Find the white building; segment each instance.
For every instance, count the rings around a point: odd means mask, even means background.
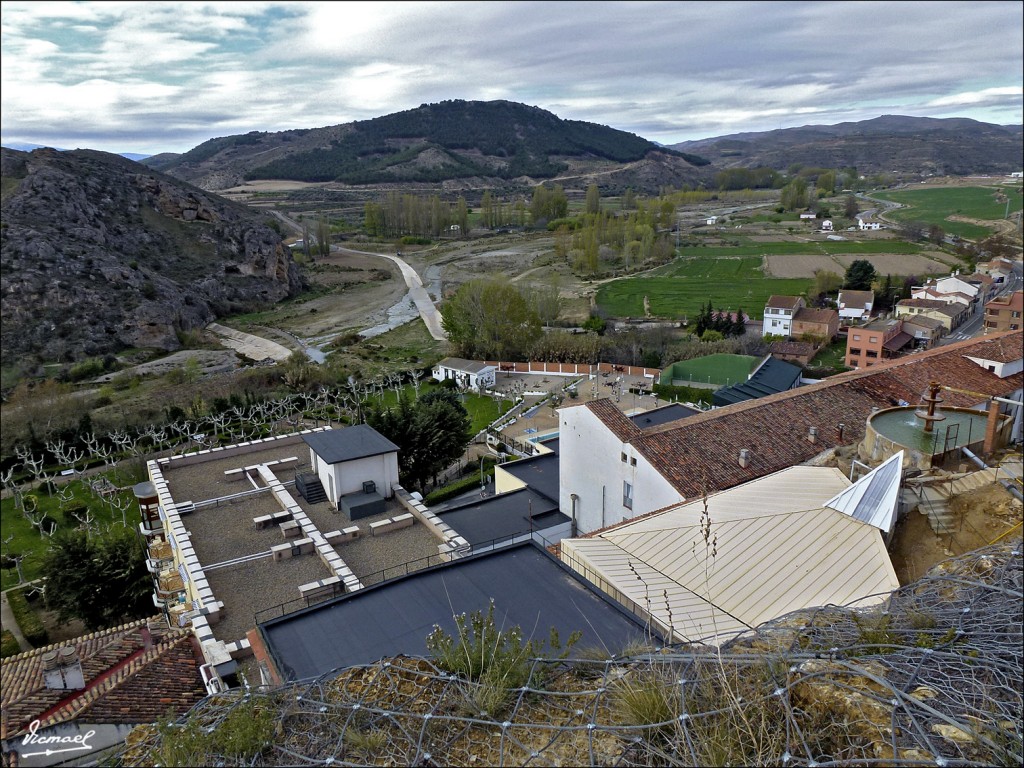
[[[833,231],[833,222],[827,219],[822,221],[821,227],[822,231]]]
[[[331,503],[337,505],[341,497],[348,494],[366,492],[372,482],[372,491],[386,498],[392,498],[394,485],[398,484],[398,446],[368,425],[356,425],[348,427],[328,430],[303,435],[303,439],[310,449],[310,464],[324,488]]]
[[[483,387],[492,387],[495,383],[497,367],[480,361],[473,361],[457,358],[445,358],[435,365],[432,373],[434,379],[440,382],[447,380],[454,380],[459,387],[475,389]]]
[[[714,225],[717,223],[718,217],[716,216],[711,216],[706,219],[706,225]]]
[[[764,310],[762,330],[762,336],[775,335],[789,337],[792,332],[793,317],[798,310],[805,307],[806,303],[802,297],[772,295],[768,300]]]
[[[840,290],[837,300],[840,323],[857,323],[869,320],[871,316],[874,299],[873,291]]]
[[[858,230],[880,230],[882,225],[878,222],[866,222],[862,219],[858,217]]]
[[[800,213],[799,219],[804,220],[812,220],[816,218],[816,214],[811,212]]]

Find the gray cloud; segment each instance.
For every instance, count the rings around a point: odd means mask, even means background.
[[[370,118],[444,99],[510,99],[546,108],[563,118],[598,122],[666,143],[726,133],[869,118],[885,113],[968,117],[1001,123],[1022,122],[1022,29],[1020,4],[1000,2],[692,2],[222,3],[63,4],[4,2],[2,14],[2,138],[65,146],[75,142],[113,151],[183,151],[208,138],[237,132],[319,126]]]

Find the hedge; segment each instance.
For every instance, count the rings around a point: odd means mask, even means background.
[[[37,614],[29,605],[23,591],[19,590],[7,592],[9,605],[22,632],[27,641],[35,647],[40,647],[48,644],[48,634]]]
[[[463,478],[443,487],[431,492],[425,497],[424,502],[428,507],[435,504],[442,502],[480,486],[480,475],[475,473],[473,475]],[[485,477],[489,477],[493,476],[494,471],[493,467],[484,472]]]
[[[20,646],[17,640],[11,631],[7,630],[3,630],[0,640],[0,658],[6,658],[17,654],[21,652]]]

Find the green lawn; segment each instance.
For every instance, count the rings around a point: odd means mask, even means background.
[[[772,295],[802,295],[811,287],[813,282],[810,278],[784,279],[763,277],[760,258],[751,256],[740,258],[718,258],[704,257],[678,259],[660,269],[651,277],[626,278],[603,285],[597,295],[597,305],[614,317],[642,317],[644,313],[644,296],[648,298],[652,316],[693,319],[710,299],[716,309],[731,311],[741,309],[752,318],[761,318],[767,299]]]
[[[43,556],[49,544],[49,539],[40,537],[39,530],[31,524],[15,506],[14,498],[4,498],[0,504],[0,525],[3,541],[13,535],[13,540],[3,546],[3,554],[26,554],[21,566],[27,581],[39,577]],[[69,506],[84,505],[91,509],[97,523],[101,529],[111,524],[122,525],[121,513],[116,513],[105,503],[98,498],[85,483],[77,480],[71,483],[73,498]],[[61,501],[57,494],[50,496],[44,491],[31,491],[27,493],[35,498],[38,504],[38,510],[45,512],[58,523],[57,532],[74,528],[80,524],[72,515],[65,515],[61,508]],[[137,529],[141,517],[130,488],[120,495],[130,501],[127,513],[128,525]],[[18,583],[17,570],[13,568],[0,570],[0,588],[5,589]],[[113,483],[121,488],[131,483],[133,479],[121,473],[109,473]]]
[[[512,401],[504,400],[500,403],[493,398],[469,392],[460,395],[471,420],[471,430],[474,435],[494,421],[512,407]],[[440,388],[438,384],[432,379],[421,381],[419,392],[420,396]],[[384,393],[382,402],[385,407],[393,407],[397,402],[397,396],[393,390],[389,390]],[[402,391],[405,396],[410,399],[415,398],[415,391],[412,384],[407,384]]]
[[[660,383],[671,385],[673,380],[704,382],[712,384],[729,385],[746,380],[759,359],[748,355],[715,354],[675,363],[663,370]]]
[[[1022,197],[1018,189],[986,187],[951,187],[944,188],[918,189],[873,193],[878,198],[900,203],[910,207],[888,213],[893,220],[916,220],[941,226],[947,233],[970,239],[985,238],[993,232],[991,228],[965,222],[949,221],[948,216],[959,215],[980,220],[998,220],[1003,218],[1007,210],[1006,202],[997,202],[996,195],[1000,192],[1008,196],[1010,213],[1022,209]]]

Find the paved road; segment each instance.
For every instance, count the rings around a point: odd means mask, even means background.
[[[348,248],[332,247],[333,250],[367,256],[375,256],[388,259],[395,263],[400,269],[409,291],[410,296],[415,304],[431,336],[437,340],[447,340],[447,335],[442,327],[440,313],[423,284],[419,274],[404,260],[398,256],[369,252],[360,251]]]

